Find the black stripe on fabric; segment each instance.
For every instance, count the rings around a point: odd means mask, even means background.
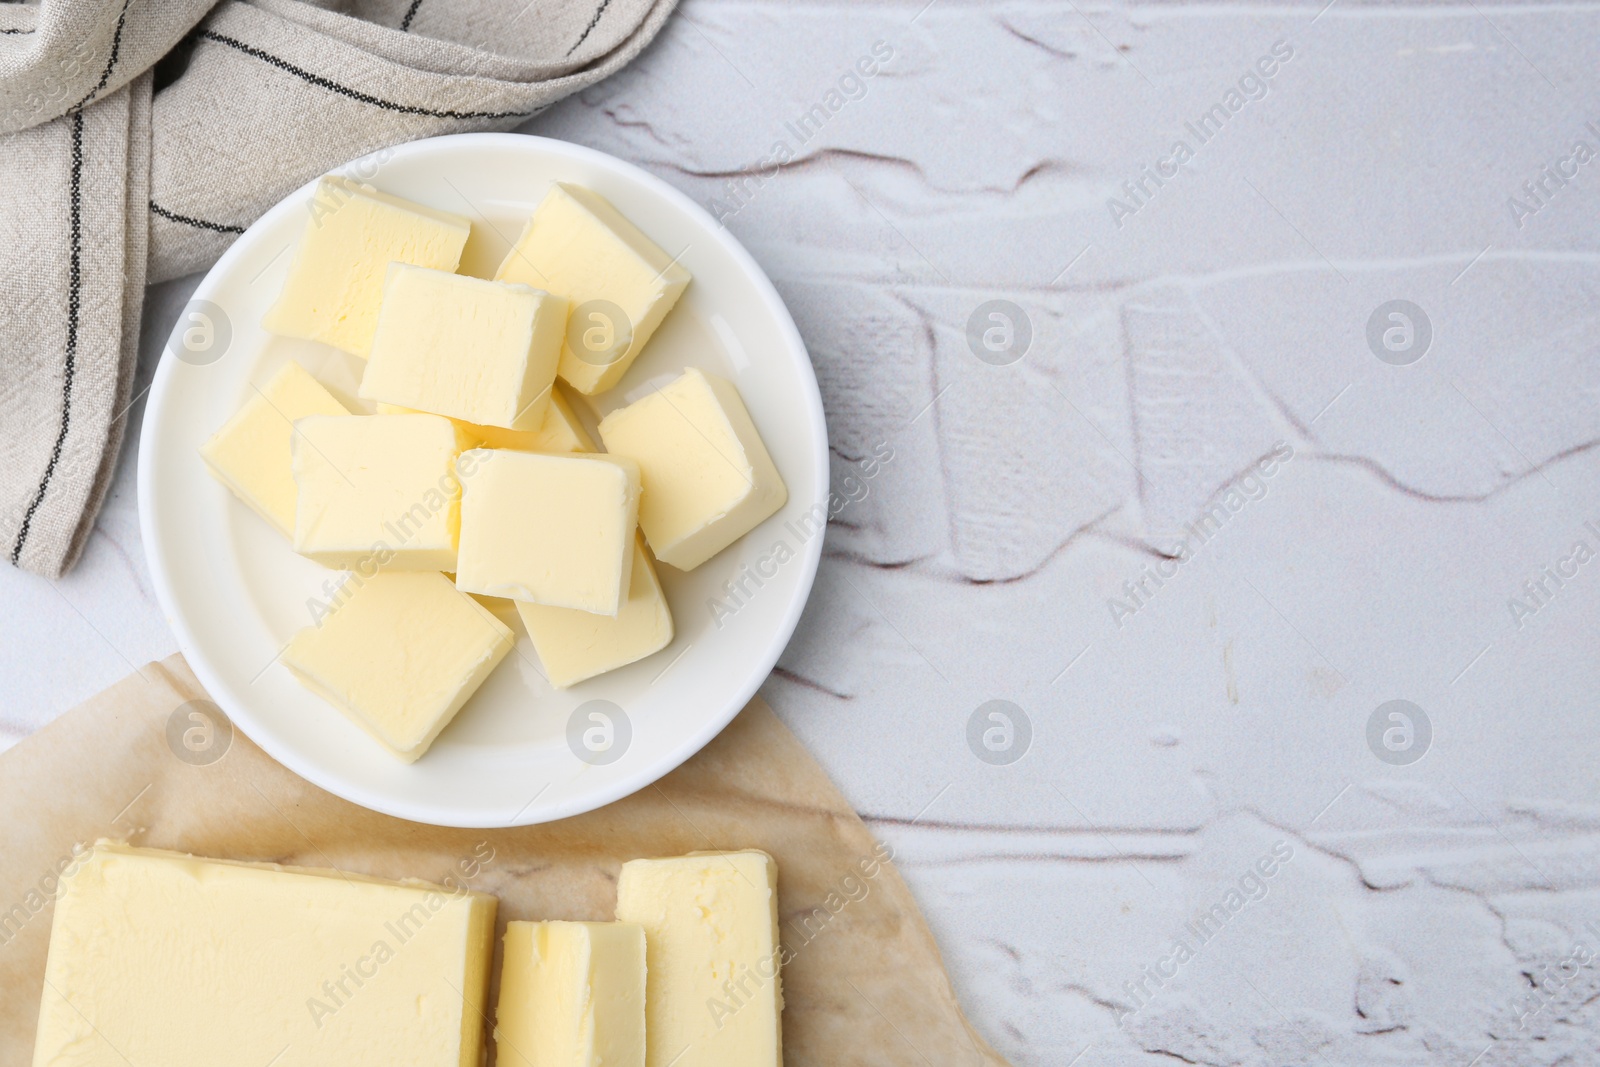
[[[316,86],[361,102],[394,112],[428,117],[452,119],[495,119],[522,118],[539,112],[467,112],[448,110],[436,110],[400,104],[381,99],[337,83],[296,66],[279,57],[214,31],[204,29],[198,36],[229,46],[250,55]]]
[[[414,18],[423,1],[424,0],[413,0],[404,16],[399,28],[403,32],[408,32]]]
[[[108,61],[96,86],[81,100],[75,105],[75,109],[81,109],[98,95],[108,84],[113,70],[117,63],[120,55],[120,47],[130,0],[124,0],[115,28]]]
[[[36,31],[32,29],[0,29],[0,34],[7,35],[21,35],[32,34]]]
[[[149,204],[150,209],[159,216],[170,221],[210,231],[221,233],[241,234],[245,232],[245,227],[222,224],[199,219],[173,212],[160,206],[152,200]]]
[[[72,389],[74,380],[80,315],[82,234],[81,225],[84,119],[81,111],[73,111],[72,116],[72,161],[70,181],[70,281],[68,308],[68,320],[60,426],[49,460],[35,495],[24,516],[10,556],[11,564],[17,565],[30,531],[33,517],[44,498],[63,452],[70,425]]]
[[[567,54],[569,57],[584,42],[597,25],[609,4],[610,0],[602,0],[598,8],[583,32],[573,46],[569,50]]]

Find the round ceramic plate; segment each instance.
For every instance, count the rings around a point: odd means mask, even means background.
[[[796,626],[816,571],[822,540],[817,508],[829,492],[826,434],[817,382],[799,334],[770,282],[745,250],[694,202],[640,169],[589,149],[538,137],[487,134],[441,137],[386,150],[337,171],[387,192],[473,220],[461,270],[488,278],[554,180],[597,190],[693,274],[693,282],[619,386],[591,401],[600,415],[693,365],[734,380],[790,492],[786,508],[692,573],[659,567],[677,630],[670,646],[644,660],[562,691],[550,686],[514,611],[499,612],[518,635],[518,644],[420,760],[408,765],[393,757],[339,711],[299,685],[277,658],[339,575],[295,554],[286,540],[209,475],[197,450],[285,361],[296,360],[356,411],[372,410],[355,398],[362,362],[327,346],[268,335],[259,322],[284,282],[292,251],[309,217],[314,182],[293,193],[247,230],[202,281],[164,354],[150,393],[140,444],[139,497],[144,545],[159,599],[191,667],[217,703],[249,737],[288,768],[343,798],[401,818],[455,827],[534,824],[584,812],[643,788],[697,752],[735,716],[765,679]],[[184,329],[210,330],[210,362],[174,356]],[[730,598],[724,584],[737,579],[744,592]]]

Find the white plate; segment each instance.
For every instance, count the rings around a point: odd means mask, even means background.
[[[400,146],[339,169],[382,190],[473,219],[462,271],[490,275],[553,180],[575,182],[599,192],[691,271],[694,281],[618,388],[595,399],[601,414],[691,364],[735,381],[790,491],[785,509],[691,574],[659,567],[678,631],[667,650],[562,692],[546,683],[531,644],[509,612],[519,644],[420,761],[407,766],[387,753],[337,710],[300,686],[276,659],[295,631],[312,621],[308,602],[340,575],[294,554],[284,539],[209,476],[196,450],[284,362],[294,358],[359,411],[371,408],[354,400],[361,362],[326,346],[272,337],[258,326],[279,289],[308,214],[313,185],[301,188],[251,226],[205,277],[193,298],[225,316],[232,337],[222,355],[205,366],[176,358],[169,343],[150,393],[140,444],[139,497],[144,545],[160,602],[191,667],[217,703],[248,736],[288,768],[343,798],[401,818],[452,826],[525,825],[578,814],[632,793],[673,769],[713,738],[745,704],[771,670],[797,623],[816,571],[823,536],[808,514],[828,496],[828,453],[820,395],[803,342],[772,285],[741,245],[688,198],[635,167],[586,148],[532,136],[487,134],[441,137]],[[579,707],[596,699],[621,707],[632,736],[613,763],[582,759],[568,741],[569,719],[590,728],[600,724]],[[748,566],[742,607],[716,621],[708,602]]]

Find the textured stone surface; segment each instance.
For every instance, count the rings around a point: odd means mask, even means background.
[[[1600,528],[1600,160],[1587,164],[1518,224],[1506,201],[1581,138],[1600,153],[1592,85],[1600,9],[1582,4],[1285,3],[1280,5],[687,2],[660,42],[624,75],[556,108],[527,127],[634,159],[724,217],[788,300],[818,368],[839,484],[878,445],[894,454],[830,528],[823,568],[800,630],[764,693],[889,843],[927,911],[975,1025],[1016,1064],[1559,1064],[1596,1060],[1600,985],[1599,561],[1586,564],[1514,619],[1509,602]],[[81,568],[56,586],[0,572],[4,736],[15,739],[139,663],[171,651],[137,544],[131,454]],[[1028,315],[1032,346],[1009,366],[980,361],[967,346],[967,319],[988,300],[1010,300]],[[1367,745],[1368,719],[1391,699],[1411,700],[1429,716],[1432,747],[1419,762],[1386,764]],[[1422,307],[1433,337],[1420,362],[1394,367],[1368,349],[1368,318],[1397,298]],[[1032,724],[1026,756],[1006,766],[982,761],[968,745],[968,720],[989,700],[1014,701]],[[1186,131],[1281,42],[1292,50],[1204,142]],[[804,138],[790,128],[882,40],[891,57]],[[193,280],[152,291],[145,371]],[[1137,204],[1122,190],[1182,138],[1193,156]],[[767,179],[750,178],[782,139],[795,160]],[[1275,846],[1292,852],[1267,878],[1251,872]],[[1275,446],[1289,452],[1266,477],[1249,472]],[[1220,904],[1204,943],[1187,926]],[[1209,510],[1218,516],[1200,539],[1188,527]]]

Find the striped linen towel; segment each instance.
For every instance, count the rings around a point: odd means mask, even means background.
[[[111,479],[129,405],[144,284],[200,270],[213,262],[249,223],[293,189],[343,162],[399,142],[446,133],[509,128],[627,64],[659,31],[676,0],[54,0],[43,5],[0,3],[0,550],[13,565],[54,578],[79,556]]]

